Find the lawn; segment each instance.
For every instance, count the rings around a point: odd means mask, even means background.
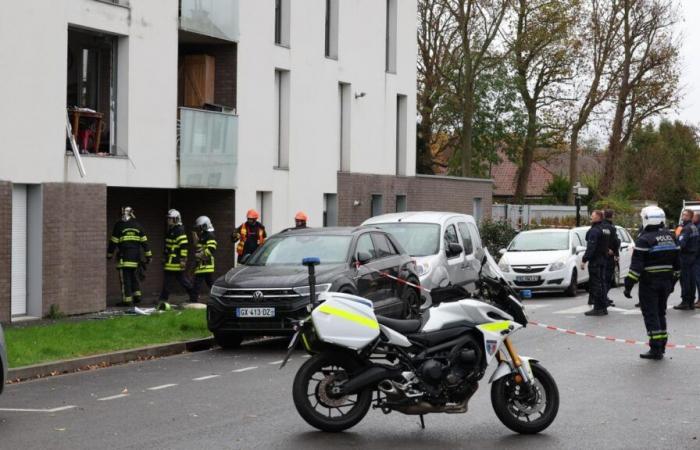
[[[5,329],[5,334],[9,364],[11,368],[59,360],[147,346],[157,344],[175,342],[206,337],[210,335],[206,325],[205,310],[184,310],[167,312],[146,316],[121,316],[95,320],[73,321],[61,321],[49,324],[9,327]]]

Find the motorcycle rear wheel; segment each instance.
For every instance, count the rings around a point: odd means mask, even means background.
[[[339,432],[350,428],[360,422],[367,413],[372,401],[372,389],[366,389],[357,394],[345,396],[335,396],[329,391],[334,381],[347,379],[350,374],[360,368],[361,363],[351,356],[334,353],[323,353],[314,356],[303,364],[296,375],[293,384],[293,398],[296,409],[306,422],[317,429],[328,432]]]
[[[559,406],[559,395],[557,386],[553,378],[546,369],[537,363],[531,362],[532,371],[535,379],[534,384],[536,399],[531,402],[524,401],[518,398],[519,387],[515,382],[513,374],[506,376],[495,381],[492,386],[491,393],[492,405],[497,416],[505,426],[514,431],[523,434],[536,434],[547,428],[554,420],[557,414]]]

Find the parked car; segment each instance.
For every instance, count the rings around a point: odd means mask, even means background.
[[[387,274],[415,283],[419,282],[414,262],[394,237],[381,230],[358,227],[291,230],[271,236],[243,265],[235,268],[217,280],[212,287],[207,308],[207,323],[218,344],[225,348],[237,347],[246,336],[292,334],[290,319],[300,319],[308,315],[307,307],[310,303],[307,268],[301,264],[304,257],[318,257],[322,263],[316,267],[316,293],[329,291],[353,294],[372,300],[376,313],[395,318],[412,318],[420,313],[420,294],[418,289],[399,283],[381,274]]]
[[[500,249],[501,256],[499,265],[510,285],[517,290],[529,290],[533,292],[561,291],[570,296],[575,296],[579,285],[587,282],[589,277],[587,269],[581,269],[581,263],[585,248],[578,233],[567,229],[542,229],[521,232],[513,239],[506,249]]]
[[[4,337],[4,333],[1,324],[0,326],[0,393],[2,393],[4,385],[7,379],[8,364],[7,360],[6,351],[6,346]]]
[[[473,293],[480,269],[480,259],[477,255],[481,254],[482,244],[477,225],[473,217],[468,215],[446,212],[406,212],[402,213],[388,214],[373,217],[365,221],[362,225],[375,227],[391,233],[415,260],[421,286],[430,289],[449,284],[461,286]],[[430,307],[430,299],[428,294],[426,303],[423,307]]]
[[[621,284],[629,272],[634,245],[634,241],[628,231],[624,228],[620,226],[616,226],[617,234],[621,244],[620,249],[620,254],[618,262],[615,268],[615,275],[613,279],[613,287]],[[586,234],[590,228],[590,226],[580,227],[574,228],[574,232],[578,234],[585,248],[587,243],[585,237]]]

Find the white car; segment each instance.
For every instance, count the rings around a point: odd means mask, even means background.
[[[430,289],[450,284],[459,285],[472,292],[479,275],[481,262],[477,255],[482,254],[482,243],[476,222],[472,216],[457,213],[443,212],[404,212],[375,216],[365,221],[362,225],[377,227],[392,234],[409,255],[415,259],[421,286]],[[422,305],[423,309],[431,305],[430,295],[426,295],[426,302]]]
[[[502,249],[499,265],[510,285],[517,290],[529,290],[533,292],[543,292],[562,291],[571,296],[575,296],[579,285],[587,282],[589,278],[588,270],[581,268],[582,257],[585,252],[585,247],[578,234],[568,229],[556,229],[552,228],[527,231],[521,232],[513,239],[506,249]]]
[[[634,245],[634,241],[628,231],[624,228],[616,225],[617,235],[621,245],[619,253],[620,253],[618,263],[615,268],[615,275],[613,279],[613,287],[621,284],[629,272]],[[579,236],[585,247],[586,245],[586,241],[585,236],[591,226],[586,226],[584,227],[578,227],[573,229],[575,233]]]

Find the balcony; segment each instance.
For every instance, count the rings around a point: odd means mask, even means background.
[[[234,114],[190,108],[179,107],[179,186],[191,188],[235,189],[237,185],[238,125],[238,117]]]
[[[180,30],[187,32],[233,42],[237,42],[239,38],[239,0],[180,0]]]

